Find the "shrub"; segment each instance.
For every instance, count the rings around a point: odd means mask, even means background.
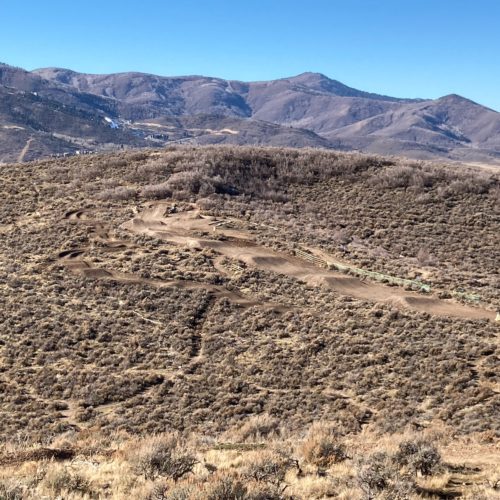
[[[235,431],[232,434],[236,440],[241,442],[248,441],[253,441],[268,437],[273,434],[279,434],[280,421],[264,413],[264,415],[259,415],[252,417],[247,420]]]
[[[144,151],[139,151],[128,155],[128,160],[134,162],[144,161],[145,160],[149,158],[149,153]]]
[[[280,489],[273,486],[256,484],[258,485],[252,485],[249,489],[248,493],[244,500],[290,500],[294,498],[284,494],[285,487]],[[240,498],[237,498],[233,500],[240,500]]]
[[[428,249],[424,248],[422,248],[418,251],[417,255],[417,259],[420,265],[425,266],[435,266],[436,264],[436,258],[430,253]]]
[[[162,183],[144,186],[141,190],[141,196],[147,199],[163,199],[168,198],[172,196],[172,191],[169,187],[167,182]]]
[[[76,472],[71,472],[65,467],[55,465],[48,470],[43,481],[43,485],[56,497],[65,491],[74,493],[75,492],[83,494],[89,493],[90,489],[90,483],[88,479]]]
[[[206,500],[242,500],[248,498],[247,493],[248,490],[241,480],[235,478],[230,476],[224,476],[215,478],[213,482],[209,483],[205,489],[204,494]]]
[[[80,423],[87,422],[91,420],[96,416],[96,412],[94,408],[91,406],[89,406],[85,408],[81,408],[76,411],[75,417],[76,421]]]
[[[196,203],[201,210],[211,210],[217,207],[218,203],[218,200],[210,198],[199,198]]]
[[[345,447],[337,438],[330,429],[326,427],[312,426],[306,439],[303,443],[301,449],[302,454],[307,463],[321,467],[328,467],[335,463],[340,462],[348,458]]]
[[[497,186],[492,187],[489,191],[489,195],[494,202],[499,203],[500,203],[500,186],[497,185]]]
[[[341,462],[347,458],[345,447],[333,438],[327,436],[323,436],[312,440],[307,441],[304,445],[303,449],[304,457],[308,463],[321,467],[328,467],[335,463]]]
[[[197,461],[195,457],[190,454],[181,452],[178,447],[179,443],[177,437],[168,434],[168,436],[156,437],[146,441],[137,451],[133,453],[130,460],[134,472],[139,475],[143,475],[145,479],[153,480],[161,476],[170,478],[176,481],[192,471]]]
[[[95,197],[101,200],[127,200],[131,199],[135,197],[137,193],[135,189],[121,186],[118,187],[106,189],[98,193]]]
[[[102,169],[98,166],[91,165],[90,167],[75,170],[73,175],[75,179],[85,181],[92,181],[98,178],[102,173]]]
[[[349,243],[352,241],[352,237],[346,229],[340,229],[335,231],[332,235],[332,239],[337,243],[341,245],[344,245]]]
[[[145,496],[145,500],[190,500],[197,498],[192,487],[183,485],[179,486],[172,487],[172,485],[167,482],[160,482],[154,484],[151,489],[149,493]]]
[[[22,488],[18,485],[13,483],[1,481],[0,484],[0,500],[23,500],[25,497]]]
[[[201,172],[196,170],[191,171],[187,171],[174,173],[166,182],[166,186],[174,192],[187,192],[191,194],[198,194],[205,196],[215,193],[216,189],[215,190],[213,179],[209,178]]]
[[[249,480],[264,484],[278,495],[279,495],[286,489],[285,478],[287,471],[297,467],[297,461],[280,455],[270,453],[266,453],[253,463],[247,467],[244,477]]]
[[[404,441],[399,445],[399,449],[394,459],[398,465],[408,467],[412,472],[421,474],[425,476],[432,475],[441,462],[441,457],[436,447],[431,443],[425,440],[421,440],[417,441]]]
[[[275,460],[269,457],[253,464],[248,468],[246,474],[247,478],[251,479],[258,482],[263,482],[278,486],[284,481],[287,468],[281,461]]]
[[[374,179],[375,184],[385,189],[410,188],[417,192],[431,188],[441,181],[446,178],[448,174],[442,169],[429,166],[424,166],[418,163],[411,163],[402,165],[390,166],[375,174]]]
[[[107,160],[107,165],[105,166],[112,167],[124,167],[128,165],[129,161],[128,159],[124,158],[117,157],[115,158],[111,158]],[[128,158],[131,159],[133,158]]]
[[[52,405],[53,409],[57,411],[63,411],[68,409],[69,407],[67,403],[63,401],[55,401]]]
[[[367,499],[371,499],[383,491],[389,488],[393,479],[397,473],[392,464],[390,457],[386,453],[380,452],[372,455],[367,459],[358,464],[357,479],[358,485],[365,495]]]
[[[484,177],[470,175],[470,176],[465,175],[459,178],[458,178],[445,187],[443,194],[445,196],[456,195],[454,196],[469,194],[483,194],[488,192],[492,183],[491,179]]]
[[[382,500],[408,500],[415,497],[416,487],[414,482],[409,479],[405,477],[399,477],[397,476],[388,486],[386,490],[378,497]]]

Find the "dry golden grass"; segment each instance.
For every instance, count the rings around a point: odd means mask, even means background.
[[[121,434],[102,438],[98,431],[60,437],[51,444],[49,449],[73,450],[72,460],[34,459],[36,447],[18,447],[1,456],[0,487],[4,498],[99,498],[122,499],[171,498],[200,499],[204,498],[225,499],[290,498],[301,499],[342,498],[450,498],[459,493],[465,498],[498,499],[500,472],[498,466],[499,448],[475,440],[452,437],[440,430],[438,439],[433,432],[396,434],[388,440],[369,433],[344,438],[342,443],[349,451],[349,455],[341,460],[334,460],[326,467],[310,461],[311,444],[323,439],[328,425],[316,422],[304,436],[290,434],[285,438],[256,439],[242,443],[230,438],[232,430],[227,432],[223,441],[199,435],[159,435],[139,438]],[[394,461],[401,442],[439,439],[440,462],[428,476],[416,475]],[[382,486],[369,491],[365,467],[372,467],[377,453],[386,453],[388,469],[370,469]],[[174,481],[172,474],[173,469],[165,466],[165,461],[157,460],[159,456],[179,459],[188,456],[192,459],[187,471]],[[145,471],[156,470],[155,474],[145,476]],[[235,429],[234,437],[239,436],[239,429]],[[17,463],[16,458],[25,457]]]

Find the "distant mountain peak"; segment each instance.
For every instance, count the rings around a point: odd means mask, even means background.
[[[467,102],[476,104],[471,100],[464,97],[458,94],[453,93],[441,97],[437,100],[441,101],[460,102]]]
[[[319,72],[305,72],[293,77],[286,79],[292,82],[303,86],[318,92],[323,92],[340,97],[351,97],[372,99],[388,101],[398,101],[405,102],[418,101],[418,99],[402,99],[368,92],[356,89],[345,84],[337,80],[331,78]]]
[[[328,89],[333,87],[349,89],[353,91],[360,92],[345,85],[339,81],[332,79],[325,75],[321,73],[317,72],[305,72],[298,75],[288,78],[288,80],[298,83],[315,86],[324,87]]]
[[[489,161],[500,156],[500,114],[454,93],[434,100],[395,98],[359,90],[318,72],[309,71],[278,80],[247,82],[195,75],[172,77],[135,72],[108,74],[90,74],[57,67],[42,68],[29,72],[0,62],[0,162],[5,158],[17,158],[30,138],[35,138],[39,145],[31,154],[59,153],[80,149],[88,143],[97,151],[109,144],[158,147],[171,143],[190,141],[196,144],[220,143],[326,147],[352,149],[381,154],[405,155],[420,158],[446,157],[471,161]]]
[[[328,80],[332,80],[324,74],[319,72],[313,72],[307,71],[290,78],[291,79],[306,79],[319,80],[323,79]]]
[[[436,103],[444,104],[450,106],[459,106],[464,107],[464,106],[477,108],[490,111],[495,113],[499,113],[497,111],[482,105],[470,99],[465,97],[458,94],[453,93],[441,97],[435,100]]]
[[[42,73],[46,73],[50,72],[55,73],[64,73],[79,74],[76,71],[69,69],[57,67],[45,67],[43,68],[38,68],[31,71],[33,73],[37,73],[35,74]]]

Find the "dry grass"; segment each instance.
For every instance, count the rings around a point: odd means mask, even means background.
[[[290,433],[286,438],[258,439],[252,442],[239,443],[227,433],[224,441],[200,435],[158,435],[140,438],[120,434],[103,437],[97,432],[71,433],[54,441],[51,445],[53,449],[62,445],[75,452],[72,460],[48,460],[29,458],[27,452],[34,456],[37,448],[11,447],[10,454],[1,456],[0,483],[5,498],[107,498],[154,499],[159,498],[212,499],[316,499],[333,497],[349,499],[386,498],[452,498],[458,491],[466,498],[498,498],[498,450],[483,444],[441,435],[439,442],[443,457],[427,475],[415,474],[399,462],[397,451],[400,444],[437,438],[429,433],[392,435],[389,447],[378,436],[367,433],[343,438],[342,445],[349,449],[350,456],[319,467],[310,461],[310,442],[323,439],[327,424],[318,422],[309,429],[306,438]],[[463,463],[460,456],[472,445],[482,456],[481,462]],[[178,460],[189,456],[190,466],[180,475],[172,475],[173,456]],[[7,456],[12,459],[23,456],[22,462],[8,463]],[[151,471],[151,465],[156,473],[144,474],[144,470]],[[233,437],[239,436],[237,428]]]

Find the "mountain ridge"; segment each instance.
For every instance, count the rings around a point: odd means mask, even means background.
[[[170,77],[138,72],[99,74],[80,73],[70,69],[51,67],[29,71],[0,63],[1,110],[0,115],[0,161],[13,161],[24,140],[18,140],[22,126],[26,138],[42,145],[43,154],[72,153],[81,149],[93,151],[129,147],[162,146],[172,142],[250,144],[351,149],[380,154],[392,154],[422,159],[442,159],[492,162],[500,159],[500,113],[454,93],[436,99],[404,98],[391,97],[352,88],[321,73],[309,72],[274,80],[249,82],[196,75]],[[198,118],[211,125],[204,128],[189,126]],[[26,160],[41,156],[32,148],[27,151]],[[225,119],[233,119],[230,133],[222,125]],[[53,146],[55,138],[65,143],[65,147]],[[30,116],[30,105],[38,118],[34,121]],[[180,122],[168,122],[169,118],[181,118]],[[49,123],[43,116],[52,117]]]

